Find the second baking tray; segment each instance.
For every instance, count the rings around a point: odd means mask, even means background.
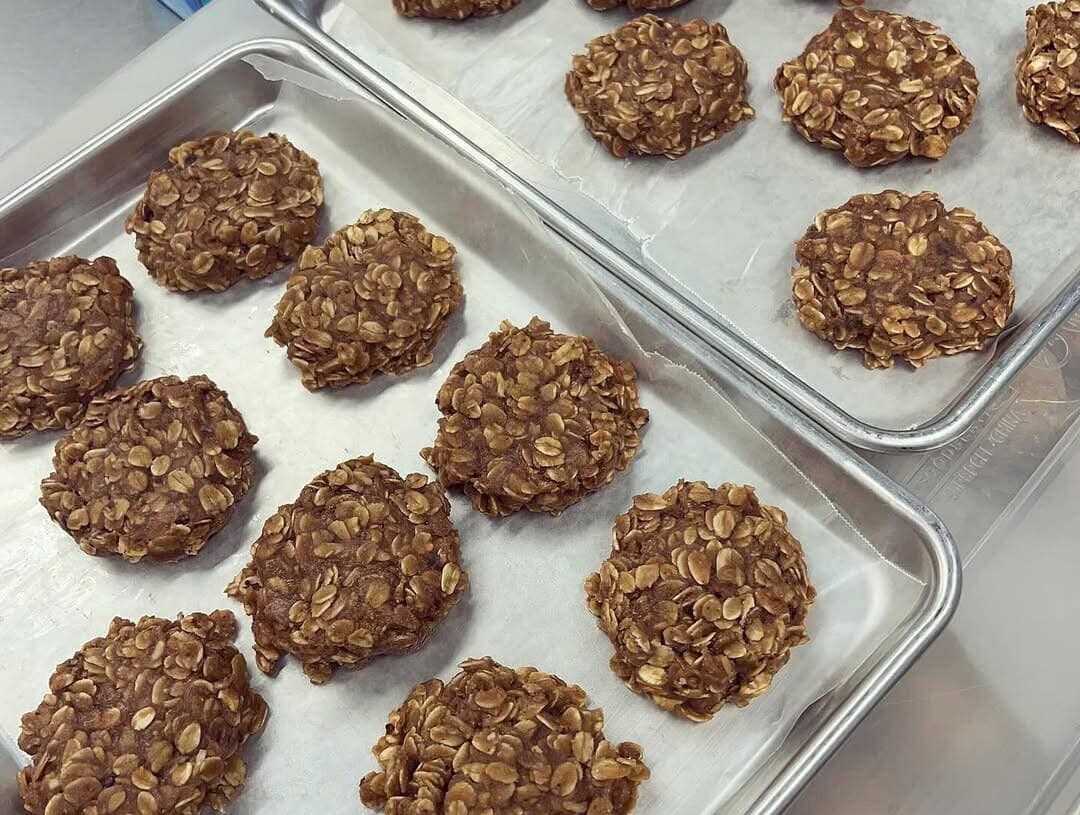
[[[624,9],[598,15],[581,0],[526,0],[504,16],[461,23],[403,19],[383,0],[257,0],[403,112],[457,143],[472,158],[486,161],[568,239],[597,253],[639,291],[840,437],[867,450],[896,451],[936,448],[960,436],[1009,379],[1080,301],[1080,246],[1077,242],[1075,147],[1047,129],[1028,125],[1013,97],[1012,66],[1023,42],[1025,0],[908,1],[899,11],[939,22],[975,63],[983,85],[973,125],[942,162],[908,161],[873,170],[853,169],[836,155],[805,142],[780,119],[772,72],[826,25],[837,3],[790,0],[750,3],[697,0],[669,16],[721,20],[750,61],[750,97],[758,117],[719,141],[672,163],[663,159],[614,160],[588,135],[564,98],[561,85],[573,52],[630,18]],[[900,363],[892,371],[866,371],[857,352],[838,353],[800,327],[790,300],[791,246],[819,211],[859,194],[891,187],[909,192],[940,191],[947,206],[971,207],[1014,253],[1018,299],[1009,327],[994,349],[938,360],[917,372]]]
[[[520,323],[539,312],[562,330],[592,334],[601,346],[639,367],[643,404],[653,413],[639,458],[613,484],[557,518],[525,514],[496,521],[477,514],[455,493],[453,511],[473,589],[425,648],[312,688],[293,661],[276,678],[254,677],[272,710],[268,729],[253,745],[249,783],[231,813],[357,812],[356,781],[374,765],[369,753],[390,711],[416,681],[449,676],[460,659],[487,653],[509,664],[537,664],[583,686],[606,713],[608,736],[643,743],[654,778],[642,789],[641,813],[778,813],[945,625],[958,600],[960,572],[948,533],[925,508],[818,431],[599,266],[591,270],[618,306],[625,324],[570,252],[497,182],[381,106],[354,99],[360,88],[304,47],[276,40],[244,44],[203,66],[0,202],[0,264],[71,252],[112,255],[135,287],[139,327],[147,346],[135,377],[206,373],[227,391],[259,440],[254,486],[231,522],[198,557],[170,567],[134,566],[84,555],[36,503],[39,479],[48,472],[54,435],[36,436],[0,448],[0,513],[7,523],[1,569],[0,730],[13,739],[20,714],[38,703],[51,667],[105,628],[112,617],[238,607],[221,594],[268,516],[322,469],[371,451],[403,473],[424,468],[417,451],[432,439],[437,416],[432,397],[453,363],[506,317]],[[148,278],[122,225],[151,169],[162,164],[169,147],[190,137],[242,126],[284,133],[319,160],[326,187],[325,232],[352,220],[369,205],[409,209],[456,244],[466,297],[430,367],[341,392],[308,394],[281,351],[261,336],[280,294],[284,274],[214,295],[187,296],[166,292]],[[756,483],[764,499],[783,506],[805,547],[819,597],[808,622],[813,642],[797,650],[769,693],[745,710],[727,709],[708,725],[683,723],[625,690],[607,668],[608,645],[583,607],[582,580],[608,552],[612,519],[640,492],[661,490],[681,476]],[[243,624],[239,647],[251,658],[250,632]]]

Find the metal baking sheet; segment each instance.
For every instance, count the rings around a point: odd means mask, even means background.
[[[759,115],[734,133],[679,160],[614,160],[589,136],[563,97],[562,82],[572,56],[590,39],[629,19],[622,10],[598,15],[579,0],[528,0],[501,17],[461,24],[401,19],[387,2],[367,0],[258,0],[352,71],[374,73],[393,86],[387,94],[414,118],[416,104],[431,112],[434,127],[453,131],[474,149],[484,151],[527,187],[543,217],[562,231],[589,230],[609,240],[617,264],[661,305],[676,310],[687,324],[841,438],[867,449],[894,451],[936,448],[958,437],[1080,300],[1080,247],[1077,242],[1075,147],[1047,129],[1028,125],[1014,100],[1012,66],[1023,42],[1025,0],[907,1],[898,10],[938,22],[974,62],[983,83],[974,124],[942,162],[908,161],[877,170],[860,170],[803,139],[780,120],[779,102],[770,84],[777,65],[800,52],[808,39],[826,25],[836,3],[774,0],[763,15],[761,3],[697,0],[671,14],[678,18],[703,17],[723,21],[750,64],[750,98]],[[791,246],[821,209],[838,205],[854,194],[891,188],[912,192],[933,188],[948,205],[970,207],[1014,252],[1018,305],[1006,333],[992,351],[938,360],[923,370],[866,371],[858,354],[836,352],[800,327],[790,300]]]
[[[375,764],[369,752],[392,709],[418,680],[451,674],[460,659],[486,652],[509,664],[538,664],[584,686],[607,713],[609,736],[643,742],[653,771],[639,811],[777,813],[943,627],[957,604],[960,578],[955,548],[938,520],[894,485],[830,441],[601,268],[586,267],[495,180],[378,104],[302,45],[260,40],[231,50],[160,95],[0,202],[0,264],[71,252],[112,255],[135,286],[139,326],[147,347],[134,378],[204,372],[224,387],[258,436],[256,483],[231,522],[196,559],[163,568],[84,556],[36,503],[39,479],[47,474],[55,435],[27,438],[0,448],[0,508],[9,526],[0,578],[0,615],[18,634],[0,638],[1,743],[15,739],[19,715],[38,703],[51,667],[105,629],[110,617],[236,607],[221,591],[243,564],[265,518],[320,470],[370,450],[403,473],[424,468],[416,451],[431,439],[437,416],[432,397],[454,361],[505,318],[521,322],[540,312],[563,330],[593,334],[601,345],[637,366],[651,420],[638,461],[609,487],[563,515],[488,520],[455,494],[453,512],[474,590],[423,651],[338,676],[328,687],[312,688],[293,662],[277,678],[253,677],[272,709],[269,727],[252,748],[249,785],[231,812],[356,811],[355,782]],[[326,186],[325,233],[372,205],[411,209],[457,245],[466,299],[431,366],[409,375],[335,393],[309,394],[279,349],[262,337],[285,274],[218,295],[183,296],[162,291],[141,269],[122,225],[150,170],[161,163],[170,145],[205,132],[241,126],[284,133],[319,159]],[[805,546],[819,597],[809,620],[813,643],[798,650],[769,693],[745,711],[726,710],[706,727],[679,721],[625,690],[606,667],[608,645],[583,607],[581,580],[608,552],[611,521],[639,491],[662,489],[682,475],[757,484],[764,499],[784,506]],[[251,637],[245,625],[238,644],[250,658]],[[686,785],[687,771],[704,782]],[[609,289],[609,301],[589,272]]]

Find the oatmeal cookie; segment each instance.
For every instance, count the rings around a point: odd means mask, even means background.
[[[788,662],[791,649],[807,641],[805,618],[817,594],[808,579],[803,549],[788,529],[784,511],[759,503],[753,488],[726,483],[714,489],[705,483],[680,481],[662,495],[648,493],[636,496],[630,510],[616,519],[610,556],[586,582],[587,606],[615,647],[610,667],[633,690],[665,709],[696,722],[708,721],[727,702],[742,707],[767,690],[777,672]]]
[[[468,578],[459,561],[459,536],[449,518],[449,504],[440,486],[415,473],[403,479],[394,470],[368,456],[347,461],[322,474],[304,488],[294,503],[283,506],[265,523],[262,534],[252,547],[252,560],[227,588],[230,595],[241,599],[252,619],[257,664],[262,671],[272,673],[285,652],[298,657],[308,678],[315,684],[327,682],[336,666],[359,668],[380,655],[410,651],[423,645],[468,588]]]
[[[400,374],[430,363],[434,348],[444,330],[448,316],[460,305],[463,293],[454,265],[455,247],[441,236],[430,234],[414,216],[386,209],[367,210],[356,223],[339,230],[321,247],[307,247],[291,275],[266,335],[287,349],[288,358],[300,369],[303,385],[312,390],[367,382],[378,373]]]
[[[863,168],[889,164],[910,155],[939,159],[946,155],[954,139],[968,129],[975,110],[979,85],[974,68],[950,39],[931,23],[898,14],[858,7],[840,9],[829,26],[811,40],[801,55],[779,67],[774,84],[782,99],[783,119],[791,122],[805,139],[841,152],[850,163]]]
[[[947,211],[936,193],[924,192],[912,197],[890,189],[881,193],[855,196],[843,206],[820,213],[795,248],[797,266],[792,270],[793,298],[803,326],[839,349],[860,348],[867,368],[890,368],[897,357],[917,368],[934,358],[982,348],[1004,329],[1015,302],[1011,253],[967,209],[957,208]]]
[[[456,364],[435,399],[442,415],[434,445],[421,451],[424,458],[436,471],[445,487],[461,485],[475,508],[491,516],[507,516],[520,509],[557,514],[611,481],[616,473],[628,467],[640,444],[640,431],[648,419],[648,412],[639,406],[635,370],[630,364],[611,359],[587,337],[556,334],[546,322],[534,317],[523,330],[504,321],[488,342]]]
[[[730,41],[725,27],[697,19],[684,23],[647,14],[589,42],[585,55],[575,55],[565,81],[565,95],[592,135],[617,157],[659,155],[674,159],[731,131],[737,124],[755,116],[746,96],[747,65],[740,51]]]
[[[264,278],[298,257],[317,232],[319,215],[323,202],[323,186],[316,161],[278,134],[259,136],[247,131],[211,135],[179,145],[169,151],[169,167],[151,173],[144,196],[126,220],[125,230],[134,234],[140,260],[158,283],[173,291],[223,291],[239,281]]]
[[[71,427],[83,415],[90,400],[109,389],[122,373],[132,368],[143,346],[135,326],[133,288],[119,272],[114,260],[105,256],[91,260],[70,256],[33,262],[21,268],[0,268],[0,440],[17,438],[29,432]]]
[[[18,745],[32,760],[18,775],[18,786],[26,810],[33,815],[173,815],[195,815],[207,805],[220,812],[244,784],[248,768],[240,754],[246,742],[261,730],[268,713],[266,702],[250,688],[246,661],[232,644],[237,624],[230,611],[180,615],[175,621],[147,616],[135,623],[115,617],[106,635],[86,643],[73,657],[57,666],[49,681],[49,691],[36,710],[23,716]]]
[[[172,375],[142,382],[93,400],[81,422],[55,446],[54,471],[41,485],[41,502],[53,519],[73,537],[82,550],[92,555],[116,554],[130,561],[170,561],[196,554],[230,519],[235,503],[249,490],[252,473],[252,450],[258,438],[248,432],[243,419],[220,389],[204,375],[183,380]]]
[[[1041,3],[1027,12],[1027,40],[1025,48],[1018,57],[1016,70],[1017,96],[1027,120],[1052,128],[1074,144],[1080,144],[1080,6],[1080,0],[1061,0],[1061,2]]]
[[[360,785],[360,799],[367,807],[401,815],[439,811],[449,815],[480,813],[499,815],[578,813],[625,815],[634,809],[639,785],[650,777],[639,745],[627,742],[616,744],[605,740],[603,711],[586,707],[586,694],[581,688],[531,667],[510,670],[487,657],[463,661],[460,672],[446,684],[436,678],[414,687],[401,706],[391,713],[385,732],[372,751],[381,769],[365,776]]]

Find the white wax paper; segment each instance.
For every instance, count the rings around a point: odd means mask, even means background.
[[[408,656],[381,659],[359,672],[340,672],[325,687],[313,687],[291,659],[275,679],[256,673],[253,682],[272,708],[266,731],[248,748],[249,784],[230,811],[242,815],[358,812],[357,781],[376,765],[370,753],[388,714],[416,683],[434,676],[449,677],[464,658],[488,654],[509,665],[533,664],[583,686],[606,713],[609,738],[642,742],[653,777],[642,790],[641,813],[712,811],[769,756],[805,708],[850,675],[914,607],[922,587],[879,556],[822,494],[703,380],[678,365],[642,351],[588,277],[540,225],[479,172],[371,102],[333,100],[295,85],[286,85],[276,103],[249,123],[256,131],[281,131],[319,160],[327,188],[324,233],[353,220],[367,207],[385,206],[412,211],[457,245],[466,298],[428,368],[342,391],[308,394],[282,351],[263,336],[286,274],[216,295],[188,296],[168,293],[147,277],[121,224],[137,190],[116,201],[115,214],[77,244],[48,250],[112,255],[136,289],[139,327],[147,345],[138,370],[123,379],[205,373],[227,391],[259,440],[253,489],[238,505],[233,520],[198,556],[174,565],[132,564],[84,555],[37,504],[39,480],[49,472],[54,433],[0,447],[0,505],[6,525],[0,571],[0,730],[14,739],[21,714],[39,703],[52,668],[87,640],[104,633],[111,617],[231,608],[241,619],[240,647],[253,666],[247,617],[222,591],[244,564],[264,519],[320,471],[369,451],[402,473],[426,469],[417,452],[432,440],[437,417],[433,396],[455,362],[507,317],[521,325],[536,313],[551,319],[558,330],[589,333],[612,354],[633,361],[641,376],[641,401],[652,413],[639,458],[614,483],[557,518],[525,513],[500,521],[481,516],[455,493],[452,507],[473,589],[423,650]],[[606,666],[611,647],[584,608],[582,582],[609,552],[611,520],[641,491],[661,491],[681,477],[757,484],[761,498],[786,508],[793,532],[803,541],[819,596],[807,623],[813,641],[797,650],[769,693],[745,710],[725,709],[708,725],[680,722],[624,688]]]
[[[1024,12],[1032,0],[906,0],[891,8],[938,23],[975,65],[982,85],[975,121],[942,162],[904,161],[885,169],[860,170],[818,146],[805,143],[792,127],[781,122],[779,100],[771,85],[778,65],[801,52],[809,38],[825,27],[838,6],[835,0],[696,0],[668,14],[677,19],[703,18],[722,22],[750,64],[749,95],[758,117],[717,142],[674,162],[663,159],[614,160],[586,131],[564,97],[563,82],[572,54],[583,52],[585,43],[631,19],[625,9],[597,14],[581,0],[526,0],[504,16],[461,23],[402,19],[387,0],[337,0],[321,22],[333,36],[460,125],[473,112],[612,213],[609,224],[596,224],[602,232],[623,223],[652,270],[712,308],[759,348],[855,418],[891,431],[929,423],[966,391],[992,358],[991,352],[963,354],[914,371],[901,362],[888,372],[864,370],[858,351],[837,352],[801,327],[791,304],[789,271],[793,262],[792,246],[820,210],[842,204],[854,194],[893,188],[912,193],[928,188],[939,193],[947,207],[970,207],[1014,254],[1017,306],[1009,330],[1031,321],[1047,300],[1080,269],[1077,235],[1080,188],[1077,148],[1049,130],[1026,123],[1015,100],[1013,66],[1024,41]]]

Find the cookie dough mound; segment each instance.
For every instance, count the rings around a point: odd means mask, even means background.
[[[257,136],[248,131],[215,134],[179,145],[168,152],[170,167],[151,173],[145,193],[125,222],[126,231],[134,234],[140,260],[158,283],[173,291],[223,291],[239,281],[263,278],[295,259],[317,233],[319,213],[323,202],[323,186],[316,161],[280,135]]]
[[[739,123],[755,116],[746,96],[747,65],[740,51],[731,43],[724,26],[699,19],[683,23],[648,14],[588,43],[586,55],[575,55],[565,81],[565,94],[591,134],[618,158],[634,155],[662,155],[674,159],[727,133]]]
[[[436,678],[414,687],[402,705],[391,713],[385,734],[371,750],[382,768],[365,776],[359,787],[362,804],[402,815],[439,811],[448,815],[542,813],[600,813],[625,815],[635,808],[639,785],[650,777],[639,745],[627,742],[615,744],[605,740],[603,711],[586,707],[586,694],[581,688],[531,667],[510,670],[488,657],[462,662],[461,671],[446,684]]]
[[[657,11],[671,9],[684,4],[690,0],[584,0],[594,10],[602,11],[609,10],[617,7],[624,6],[632,11]]]
[[[800,56],[784,64],[777,72],[775,86],[782,98],[783,117],[807,140],[841,152],[853,166],[868,167],[889,164],[911,155],[939,159],[946,155],[953,140],[967,129],[973,116],[979,87],[974,68],[947,36],[931,23],[893,13],[862,8],[840,9],[827,29],[815,36]]]
[[[116,554],[130,561],[171,561],[195,554],[230,520],[234,505],[250,489],[252,449],[257,441],[226,396],[207,377],[199,375],[183,381],[173,375],[145,381],[93,400],[81,422],[55,446],[54,473],[42,482],[41,502],[53,519],[73,537],[82,550],[92,555]]]
[[[444,487],[461,485],[475,508],[491,516],[505,516],[521,509],[557,514],[605,485],[630,464],[640,444],[640,429],[648,422],[648,412],[639,406],[635,370],[631,364],[611,359],[587,337],[555,334],[547,323],[535,317],[522,330],[505,321],[487,343],[456,364],[435,399],[442,415],[433,447],[423,449],[422,456],[436,470]]]
[[[472,17],[485,17],[497,15],[510,10],[518,4],[519,0],[393,0],[394,8],[404,17],[421,17],[454,20],[462,20]]]
[[[808,641],[803,623],[815,597],[801,546],[788,530],[786,516],[780,509],[760,504],[752,487],[725,483],[714,489],[705,483],[680,481],[663,494],[636,495],[631,509],[616,519],[611,555],[586,582],[587,606],[616,648],[610,667],[633,690],[665,709],[696,722],[707,721],[728,702],[742,707],[767,690],[777,672],[788,662],[791,648]]]
[[[264,699],[250,689],[246,661],[232,644],[237,622],[229,611],[180,615],[175,622],[148,616],[135,623],[115,617],[106,636],[87,642],[73,657],[57,666],[49,681],[49,692],[34,712],[23,715],[19,746],[32,760],[18,775],[19,790],[26,810],[34,815],[89,815],[93,813],[193,815],[207,806],[220,812],[245,783],[247,767],[240,753],[246,742],[262,729],[268,710]]]
[[[92,260],[72,256],[32,262],[22,268],[0,268],[0,440],[17,438],[29,432],[71,427],[83,414],[91,399],[109,389],[122,373],[132,368],[143,346],[135,326],[133,288],[121,275],[114,260],[105,256]]]
[[[913,197],[889,189],[879,194],[856,195],[843,206],[820,213],[795,248],[797,265],[792,272],[794,302],[802,325],[838,349],[861,348],[867,368],[890,368],[897,356],[917,368],[936,357],[985,348],[987,340],[1002,332],[1015,303],[1011,254],[966,208],[947,211],[935,192],[923,192]]]
[[[422,646],[468,588],[468,578],[459,561],[459,537],[449,518],[449,504],[441,487],[416,473],[402,479],[397,472],[368,456],[346,461],[307,484],[294,503],[283,506],[265,523],[262,534],[252,547],[252,560],[227,588],[230,595],[241,599],[252,620],[257,664],[262,671],[272,673],[285,652],[300,658],[305,673],[316,685],[328,681],[335,666],[359,668],[380,655],[410,651]]]
[[[1061,2],[1041,3],[1027,12],[1027,44],[1016,61],[1017,97],[1029,122],[1049,126],[1074,144],[1080,144],[1080,20],[1080,0],[1062,0]]]
[[[463,292],[454,266],[455,248],[445,238],[429,234],[418,219],[409,214],[380,209],[366,211],[356,223],[338,231],[321,247],[307,247],[291,276],[266,335],[287,348],[287,356],[300,370],[303,384],[311,390],[368,382],[377,373],[401,374],[432,362],[432,352],[445,327],[447,316],[460,305]]]

